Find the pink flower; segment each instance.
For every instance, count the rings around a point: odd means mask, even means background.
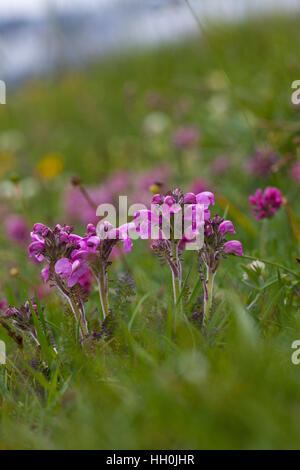
[[[210,204],[215,205],[214,193],[208,191],[204,191],[199,193],[196,196],[196,200],[197,204],[204,204],[204,205],[206,209],[208,208]]]
[[[130,231],[136,231],[136,227],[133,222],[124,224],[117,228],[113,228],[111,224],[107,221],[102,224],[98,224],[97,228],[97,232],[99,236],[100,240],[100,248],[104,241],[106,241],[106,243],[110,243],[110,252],[115,243],[119,241],[123,242],[123,249],[124,253],[130,252],[132,248],[132,241],[129,235]]]
[[[147,239],[151,238],[151,231],[152,227],[159,226],[159,225],[161,221],[161,216],[154,211],[148,210],[139,210],[141,211],[136,212],[134,216],[134,223],[136,227],[137,231],[142,239]]]
[[[47,283],[49,279],[50,275],[49,266],[44,268],[43,268],[41,272],[41,276],[44,283]]]
[[[152,204],[161,204],[163,201],[162,196],[159,194],[155,194],[152,198]]]
[[[235,254],[241,256],[243,256],[243,248],[241,242],[240,242],[236,240],[232,240],[230,241],[225,243],[224,246],[224,252],[226,253]]]
[[[92,290],[92,286],[93,276],[91,271],[89,270],[88,270],[79,278],[78,282],[86,293],[90,292]]]
[[[31,235],[33,242],[29,245],[28,250],[30,259],[31,258],[33,258],[39,262],[43,261],[44,257],[43,253],[45,245],[45,243],[43,239],[39,239],[37,235]]]
[[[269,218],[273,216],[283,203],[281,191],[275,187],[267,187],[263,193],[261,189],[257,189],[254,195],[249,196],[249,201],[252,206],[252,215],[258,220],[265,218]]]
[[[72,262],[67,258],[62,258],[56,262],[55,267],[55,271],[61,278],[66,279],[67,285],[70,287],[72,287],[79,282],[80,278],[85,275],[88,271],[88,267],[82,262],[78,259]]]
[[[25,244],[28,240],[29,236],[29,228],[26,220],[23,216],[14,214],[6,218],[4,224],[4,228],[7,236],[11,241],[21,245]]]
[[[179,128],[173,133],[172,140],[174,147],[180,150],[192,147],[196,145],[199,139],[199,133],[198,129],[194,126],[183,126]]]
[[[35,235],[39,235],[42,237],[46,237],[51,230],[50,229],[50,228],[45,225],[41,223],[35,223],[33,227],[33,232]]]
[[[233,223],[229,220],[224,220],[219,226],[219,232],[220,232],[224,235],[228,233],[236,234],[234,233],[236,233],[234,229]]]
[[[165,196],[157,194],[153,200],[158,202],[152,206],[150,210],[142,210],[137,212],[134,217],[134,222],[137,231],[142,239],[149,239],[155,234],[161,240],[169,240],[171,235],[171,230],[175,232],[173,225],[171,214],[178,214],[176,220],[176,224],[179,222],[181,229],[184,225],[184,232],[182,235],[182,242],[180,246],[184,247],[186,242],[194,240],[201,225],[204,225],[205,220],[209,217],[208,207],[210,203],[214,203],[214,197],[212,193],[205,193],[197,195],[190,193],[184,194],[176,188],[172,193]],[[152,229],[156,227],[158,229],[152,233]],[[176,225],[176,231],[180,227]],[[198,204],[197,197],[200,201]],[[188,202],[193,200],[193,203]]]
[[[189,192],[184,195],[184,204],[195,204],[196,202],[196,196],[193,192]]]

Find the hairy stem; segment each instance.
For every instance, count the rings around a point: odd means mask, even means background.
[[[80,323],[80,332],[81,338],[82,338],[88,335],[88,329],[84,308],[84,307],[81,301],[80,306],[73,297],[67,292],[57,275],[56,278],[56,286],[69,305],[74,315],[76,321]]]
[[[178,308],[182,313],[182,299],[179,300],[181,294],[182,284],[181,264],[178,253],[178,243],[173,241],[172,246],[172,258],[174,265],[175,269],[171,269],[172,273],[172,285],[173,289],[174,307],[175,305],[174,314],[174,328],[176,328],[176,319]]]
[[[100,300],[101,304],[103,317],[102,320],[105,320],[109,313],[108,292],[108,285],[106,269],[106,268],[103,262],[99,271],[97,274],[97,279],[99,291]]]
[[[214,279],[215,275],[209,267],[207,267],[207,276],[205,288],[204,303],[204,305],[203,324],[206,325],[209,318],[209,314],[212,306],[213,296]]]

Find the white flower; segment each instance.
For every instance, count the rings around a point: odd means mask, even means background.
[[[265,263],[259,260],[256,260],[254,261],[248,265],[247,266],[247,267],[255,272],[259,275],[263,275],[265,272]],[[248,280],[249,278],[247,273],[245,271],[243,274],[243,278],[244,280]]]

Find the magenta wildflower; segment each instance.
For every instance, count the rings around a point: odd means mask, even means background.
[[[180,255],[183,248],[187,247],[188,244],[196,240],[200,227],[204,225],[205,221],[209,216],[208,206],[214,202],[213,193],[201,193],[196,195],[192,193],[183,194],[179,189],[175,189],[164,196],[157,194],[153,195],[151,210],[142,210],[137,212],[134,217],[134,223],[141,238],[144,239],[153,239],[152,248],[156,255],[168,264],[172,272],[174,301],[176,305],[180,294],[182,278],[182,269]]]
[[[44,268],[43,268],[41,272],[41,276],[44,283],[47,283],[50,277],[50,273],[49,266],[48,266]]]
[[[38,322],[40,323],[40,327],[47,331],[47,335],[49,339],[54,352],[57,353],[55,346],[55,342],[53,333],[49,327],[48,323],[43,318],[43,322],[41,321],[39,309],[34,298],[30,301],[27,300],[25,303],[18,307],[8,306],[5,311],[5,313],[0,316],[1,325],[7,330],[9,335],[15,340],[19,347],[23,348],[23,338],[26,333],[33,341],[36,348],[40,349],[41,345],[40,345],[36,328],[36,323],[33,319],[32,311],[34,311]],[[21,335],[15,334],[14,329],[15,329],[21,333]]]
[[[67,258],[61,258],[56,262],[55,267],[55,272],[62,278],[66,280],[68,287],[72,287],[80,281],[81,277],[87,274],[88,270],[87,265],[78,259],[72,262]]]
[[[194,193],[190,192],[184,195],[184,204],[195,204],[196,202],[196,195]]]
[[[228,233],[236,234],[234,233],[236,233],[232,222],[230,220],[226,220],[222,222],[221,223],[218,230],[224,235]]]
[[[91,291],[92,290],[93,276],[91,271],[90,269],[86,272],[80,277],[78,281],[81,286],[82,287],[84,292],[87,293]]]
[[[224,251],[225,253],[234,254],[241,256],[243,256],[243,248],[241,242],[240,242],[236,240],[232,240],[227,242],[224,244]]]
[[[283,204],[282,194],[280,190],[275,187],[267,187],[263,193],[261,189],[257,189],[254,195],[249,196],[249,201],[252,206],[251,208],[252,214],[256,220],[272,217]]]
[[[19,307],[7,306],[5,313],[1,317],[5,322],[9,323],[18,330],[22,333],[28,333],[31,338],[34,342],[37,347],[41,347],[37,337],[37,334],[33,320],[31,306],[34,310],[38,318],[38,309],[34,299],[32,299],[31,304],[27,301]]]
[[[67,225],[62,226],[57,224],[53,230],[41,223],[35,224],[31,233],[32,243],[28,246],[29,256],[35,259],[39,262],[46,261],[47,263],[46,267],[42,270],[41,275],[44,282],[48,282],[55,287],[70,306],[75,317],[76,321],[80,321],[80,330],[82,338],[88,335],[88,331],[84,307],[84,303],[87,299],[87,292],[81,287],[80,278],[88,271],[88,267],[82,262],[74,260],[70,257],[76,249],[79,250],[82,242],[82,237],[72,233],[73,228]],[[62,259],[65,260],[65,264],[58,261]],[[69,271],[66,270],[69,265]]]
[[[208,319],[212,305],[213,295],[214,279],[221,260],[225,258],[230,254],[234,254],[243,256],[243,251],[241,242],[235,240],[227,241],[225,237],[228,234],[236,233],[233,224],[230,220],[225,220],[217,215],[206,220],[204,230],[204,240],[203,247],[200,249],[199,254],[201,262],[200,268],[202,281],[204,289],[204,302],[203,323],[205,324]],[[206,278],[204,271],[204,266],[206,271]]]
[[[40,237],[32,232],[31,237],[33,241],[29,246],[28,248],[29,254],[30,257],[35,259],[39,262],[43,261],[44,257],[43,252],[45,248],[45,243],[42,237]]]
[[[58,260],[55,265],[55,271],[58,276],[65,280],[69,288],[79,284],[87,290],[90,290],[90,274],[92,273],[97,281],[99,289],[103,318],[104,320],[109,313],[108,294],[108,267],[110,266],[112,257],[114,255],[113,250],[118,243],[122,242],[124,254],[132,250],[132,241],[129,235],[130,231],[135,231],[135,226],[133,223],[125,224],[115,229],[108,221],[98,223],[97,228],[92,224],[87,224],[87,232],[85,237],[76,240],[76,246],[68,257],[64,257]]]

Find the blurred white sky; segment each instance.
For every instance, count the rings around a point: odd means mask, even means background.
[[[44,13],[48,10],[52,8],[67,9],[75,11],[99,7],[106,5],[117,3],[130,2],[130,0],[102,0],[0,0],[0,20],[10,17],[21,16],[37,16]],[[262,6],[270,8],[283,7],[291,8],[300,7],[300,0],[235,0],[234,7],[233,7],[232,0],[211,0],[208,2],[205,0],[190,0],[194,7],[198,6],[202,7],[201,3],[211,4],[211,9],[213,10],[220,7],[225,9],[229,6],[231,10],[235,7],[238,11],[242,3],[243,6],[247,5],[252,11],[257,9],[259,10]],[[158,4],[163,3],[167,0],[140,0],[141,4]],[[182,4],[183,7],[186,0],[177,0],[177,4]]]
[[[0,0],[0,23],[18,17],[28,17],[28,24],[20,28],[17,23],[9,28],[2,27],[0,39],[0,68],[1,78],[11,83],[28,76],[54,70],[57,63],[76,64],[84,62],[87,58],[122,50],[126,47],[153,45],[166,41],[181,40],[186,36],[198,32],[197,24],[184,0]],[[237,21],[246,16],[273,12],[279,8],[299,13],[300,0],[189,0],[202,23],[208,20]],[[82,16],[82,22],[65,21],[60,23],[60,34],[57,41],[57,29],[50,20],[49,12],[53,9],[64,10],[77,13],[85,10],[88,14]],[[37,21],[29,21],[37,17]]]
[[[38,15],[42,13],[46,10],[52,7],[66,8],[75,9],[84,8],[95,7],[113,2],[115,0],[0,0],[0,19],[4,19],[11,16],[26,15],[30,16],[34,15]]]

